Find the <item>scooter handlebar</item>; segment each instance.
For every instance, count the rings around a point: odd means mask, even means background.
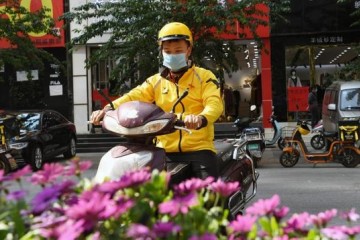
[[[184,121],[182,120],[177,119],[175,122],[174,127],[174,128],[179,130],[183,130],[189,133],[190,135],[192,132],[192,131],[186,128],[185,125]]]

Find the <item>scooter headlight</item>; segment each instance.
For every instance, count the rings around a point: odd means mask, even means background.
[[[104,118],[103,123],[106,129],[113,132],[118,134],[130,136],[131,135],[142,135],[147,134],[156,133],[162,130],[169,122],[169,120],[167,119],[158,120],[152,121],[142,126],[131,128],[126,128],[118,124],[118,123],[115,119],[111,118]]]

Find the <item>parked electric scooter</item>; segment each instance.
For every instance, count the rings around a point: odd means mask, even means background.
[[[350,168],[356,167],[360,162],[360,150],[355,146],[359,136],[358,130],[360,121],[356,119],[355,123],[346,121],[342,122],[339,122],[339,133],[340,137],[332,141],[327,151],[319,153],[310,152],[307,148],[302,137],[302,136],[311,132],[306,121],[299,121],[298,126],[294,132],[291,139],[287,140],[288,146],[284,148],[282,153],[279,158],[280,164],[284,167],[292,167],[296,165],[301,154],[304,158],[305,162],[314,164],[323,163],[336,162],[340,163],[344,166]]]
[[[282,127],[281,129],[280,124],[277,120],[276,117],[272,112],[272,114],[270,117],[269,122],[272,124],[274,132],[271,140],[265,140],[266,147],[269,147],[275,145],[273,144],[277,144],[277,145],[281,151],[285,146],[285,141],[283,137],[282,136]]]
[[[166,156],[164,149],[156,147],[154,142],[154,138],[159,135],[166,134],[176,131],[185,131],[191,134],[191,131],[185,128],[183,122],[178,120],[175,114],[165,112],[154,104],[137,101],[133,101],[122,104],[117,110],[108,111],[103,118],[102,126],[104,130],[116,135],[126,138],[127,142],[119,144],[108,151],[101,159],[94,181],[101,182],[107,179],[119,179],[125,172],[145,167],[152,169],[165,170]],[[217,151],[219,171],[222,179],[227,182],[231,182],[238,181],[241,188],[235,193],[228,198],[228,205],[232,217],[242,213],[245,206],[256,194],[258,173],[255,170],[252,159],[243,150],[244,146],[247,142],[235,138],[215,141]],[[184,172],[188,165],[187,163],[173,168],[169,165],[171,177]],[[187,94],[186,90],[179,99],[174,104],[173,109]]]
[[[257,168],[262,158],[263,153],[265,149],[265,141],[264,132],[262,128],[258,127],[251,127],[250,124],[256,119],[249,117],[245,117],[241,118],[235,119],[234,126],[238,128],[236,136],[240,141],[244,141],[248,142],[244,145],[244,149],[248,155],[252,158],[255,168]],[[257,106],[253,105],[250,108],[250,112],[254,112]]]

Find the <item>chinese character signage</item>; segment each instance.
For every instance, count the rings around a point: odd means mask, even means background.
[[[288,104],[288,110],[289,112],[304,111],[308,111],[308,101],[309,87],[289,87],[287,88]]]
[[[35,33],[28,33],[35,46],[39,48],[54,47],[65,47],[64,31],[62,28],[64,22],[56,20],[62,15],[63,15],[64,11],[63,1],[55,0],[20,0],[20,6],[23,7],[31,12],[35,12],[43,7],[50,11],[45,12],[55,20],[55,26],[53,30],[57,36],[54,36],[45,32]],[[0,48],[9,48],[10,46],[9,42],[3,39],[2,41],[0,38]],[[6,4],[0,4],[0,9],[4,8]]]

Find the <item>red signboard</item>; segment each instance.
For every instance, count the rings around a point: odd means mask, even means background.
[[[290,112],[303,111],[308,111],[308,101],[309,87],[289,87],[287,88],[288,106],[288,111]]]
[[[32,12],[40,9],[43,7],[50,10],[46,13],[55,20],[55,26],[54,30],[58,36],[51,35],[44,32],[40,33],[28,33],[31,39],[34,43],[36,47],[40,48],[53,47],[65,47],[64,30],[62,29],[63,25],[63,21],[56,20],[62,15],[63,15],[64,11],[63,1],[57,0],[20,0],[20,6],[25,8]],[[4,39],[0,39],[0,48],[6,48],[15,47],[10,45],[8,41]],[[0,4],[0,9],[4,8],[6,4]]]

